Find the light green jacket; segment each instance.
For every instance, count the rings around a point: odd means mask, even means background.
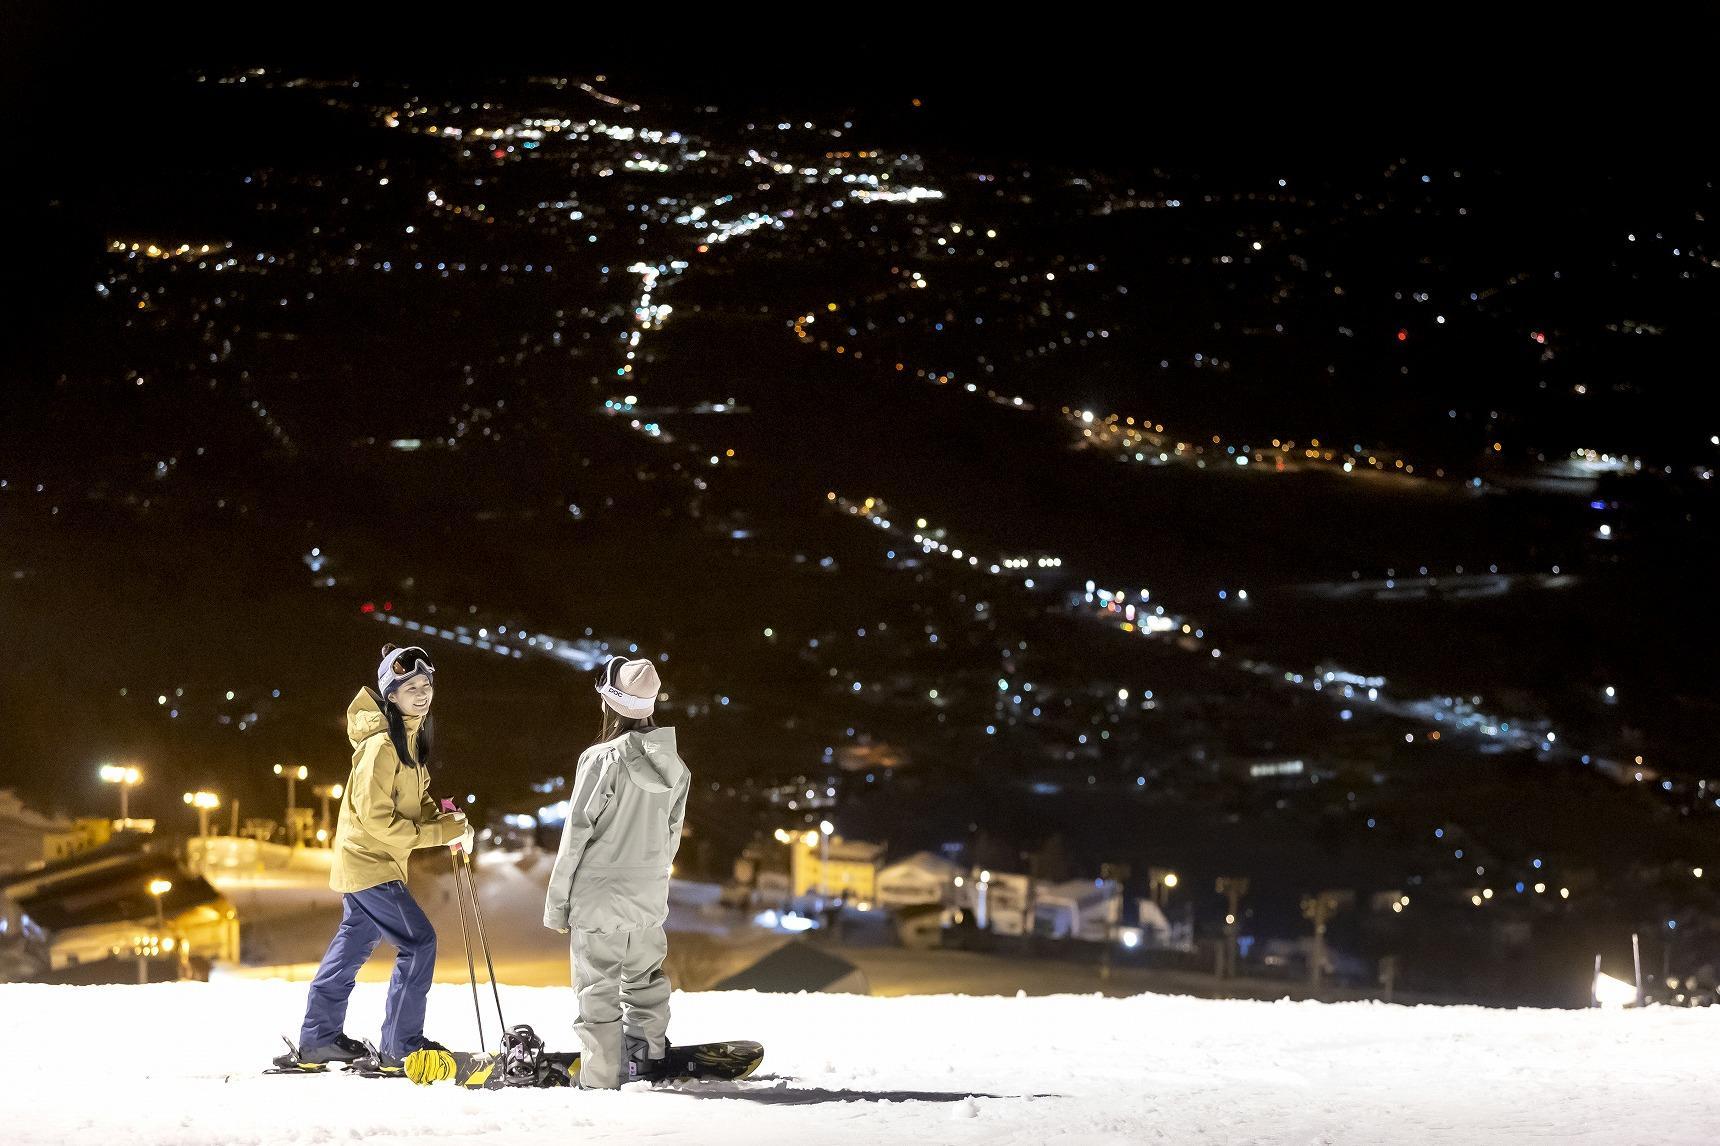
[[[341,893],[357,892],[395,880],[406,882],[409,853],[418,848],[450,844],[462,835],[465,825],[451,816],[440,814],[430,794],[428,771],[426,767],[402,764],[388,733],[387,720],[375,691],[362,688],[347,709],[348,738],[354,750],[350,774],[345,785],[335,837],[329,886]],[[416,754],[421,717],[405,718],[408,750]]]
[[[644,732],[631,731],[585,750],[579,759],[559,850],[546,897],[543,921],[546,927],[608,933],[661,925],[667,917],[670,869],[680,843],[690,778],[689,770],[678,755],[674,728],[656,727]]]

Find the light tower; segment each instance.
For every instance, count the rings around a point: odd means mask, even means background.
[[[321,799],[321,826],[318,834],[320,843],[326,841],[331,847],[333,843],[333,825],[330,814],[330,801],[341,799],[344,793],[344,784],[337,783],[330,785],[316,785],[312,791]]]
[[[120,819],[123,829],[129,822],[129,811],[128,800],[129,790],[141,783],[142,773],[137,767],[112,764],[103,764],[98,772],[102,781],[118,785],[120,792]]]
[[[286,819],[289,833],[295,846],[298,841],[293,825],[296,806],[296,782],[308,779],[308,768],[302,765],[297,766],[276,764],[273,768],[274,775],[286,778],[288,792],[287,813]]]
[[[196,809],[199,817],[200,855],[200,871],[207,872],[207,853],[209,833],[209,813],[220,806],[220,800],[215,793],[207,791],[185,792],[183,799],[185,804]]]

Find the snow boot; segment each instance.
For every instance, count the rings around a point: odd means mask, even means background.
[[[645,1040],[632,1036],[625,1036],[627,1082],[654,1081],[668,1077],[669,1055],[669,1043],[665,1039],[665,1052],[662,1058],[650,1058],[648,1044]]]
[[[314,1048],[300,1048],[287,1039],[288,1053],[274,1057],[272,1061],[274,1070],[283,1073],[295,1072],[312,1073],[323,1071],[332,1063],[349,1063],[365,1055],[367,1049],[363,1043],[343,1035],[337,1035],[333,1042]]]

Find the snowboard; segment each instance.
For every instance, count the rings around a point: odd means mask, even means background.
[[[297,1064],[291,1067],[272,1067],[261,1072],[265,1075],[298,1075],[303,1076],[323,1074],[348,1074],[366,1078],[394,1078],[407,1077],[403,1072],[361,1070],[349,1063],[337,1061],[324,1064]]]
[[[450,1080],[467,1089],[501,1089],[513,1086],[557,1087],[578,1085],[579,1052],[542,1052],[529,1063],[500,1056],[449,1051],[421,1050],[406,1057],[405,1075],[420,1086]],[[747,1078],[763,1061],[764,1047],[753,1041],[726,1041],[684,1046],[670,1045],[662,1072],[646,1079],[653,1082],[732,1081]]]

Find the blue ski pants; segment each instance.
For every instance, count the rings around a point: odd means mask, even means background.
[[[325,1046],[342,1033],[348,1004],[359,971],[383,938],[398,949],[389,985],[379,1049],[386,1058],[399,1060],[425,1043],[423,1030],[428,991],[432,983],[436,957],[435,930],[402,881],[393,881],[343,896],[343,917],[311,984],[300,1039],[301,1049]]]

